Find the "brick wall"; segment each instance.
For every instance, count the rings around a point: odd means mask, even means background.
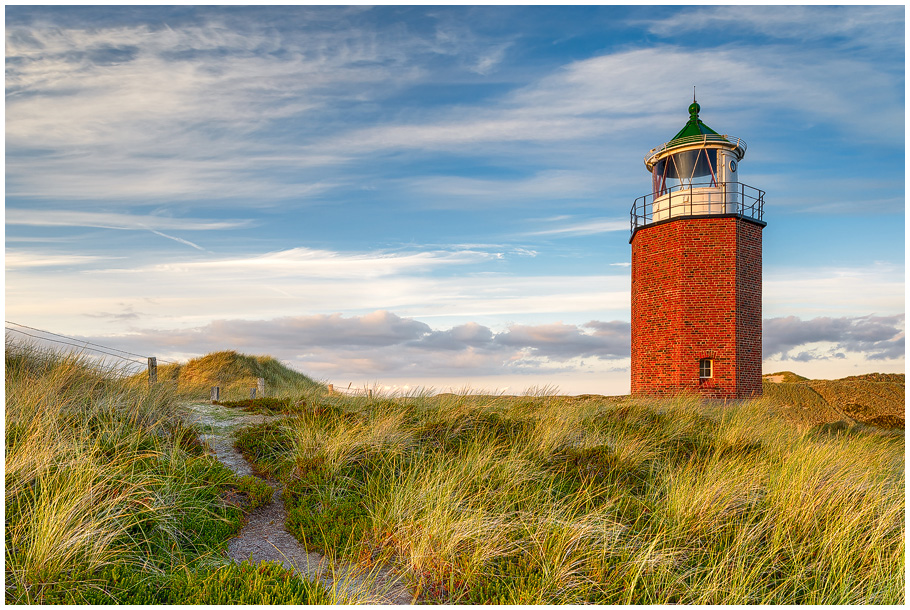
[[[632,241],[632,312],[631,391],[637,395],[669,395],[684,391],[693,391],[715,398],[739,398],[761,394],[761,225],[735,217],[721,218],[681,218],[637,230]],[[699,361],[702,357],[714,360],[714,374],[711,379],[699,380]]]

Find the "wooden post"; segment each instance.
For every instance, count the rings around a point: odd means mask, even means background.
[[[265,387],[265,378],[257,378],[257,387],[259,396],[264,398],[266,394]]]
[[[372,389],[369,389],[368,392],[368,398],[372,399],[373,395],[373,393]]]
[[[334,386],[333,384],[329,384],[327,385],[328,393],[331,394],[334,392]]]
[[[149,386],[157,382],[157,362],[156,357],[148,357],[148,374]]]
[[[212,403],[219,401],[220,397],[220,387],[214,385],[211,389],[211,399]]]

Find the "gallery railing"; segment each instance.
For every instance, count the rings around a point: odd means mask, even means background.
[[[659,193],[653,193],[638,198],[634,201],[630,214],[630,233],[633,234],[638,229],[653,223],[683,217],[730,215],[756,220],[763,223],[764,191],[738,182],[719,183],[721,184],[695,183],[670,187]]]

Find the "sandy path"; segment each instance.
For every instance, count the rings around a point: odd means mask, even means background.
[[[285,528],[286,514],[279,484],[271,480],[266,480],[273,490],[272,503],[257,509],[249,515],[248,521],[237,537],[230,540],[228,546],[228,556],[238,563],[248,559],[254,562],[267,561],[279,562],[286,568],[321,582],[328,589],[339,593],[343,603],[412,604],[413,597],[408,588],[401,583],[399,578],[386,569],[377,569],[367,574],[353,565],[331,565],[325,557],[315,552],[308,552]],[[250,465],[233,446],[233,431],[241,427],[257,424],[281,417],[252,414],[207,403],[186,404],[189,422],[202,426],[206,432],[201,437],[219,460],[239,475],[255,475]]]

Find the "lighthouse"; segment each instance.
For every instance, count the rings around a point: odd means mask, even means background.
[[[648,152],[643,162],[651,177],[651,193],[635,199],[631,211],[632,282],[631,289],[631,393],[640,396],[666,396],[688,391],[712,398],[743,398],[761,395],[762,243],[764,192],[739,181],[739,166],[746,153],[746,143],[737,137],[717,133],[700,120],[700,105],[693,100],[686,125],[668,142]]]

